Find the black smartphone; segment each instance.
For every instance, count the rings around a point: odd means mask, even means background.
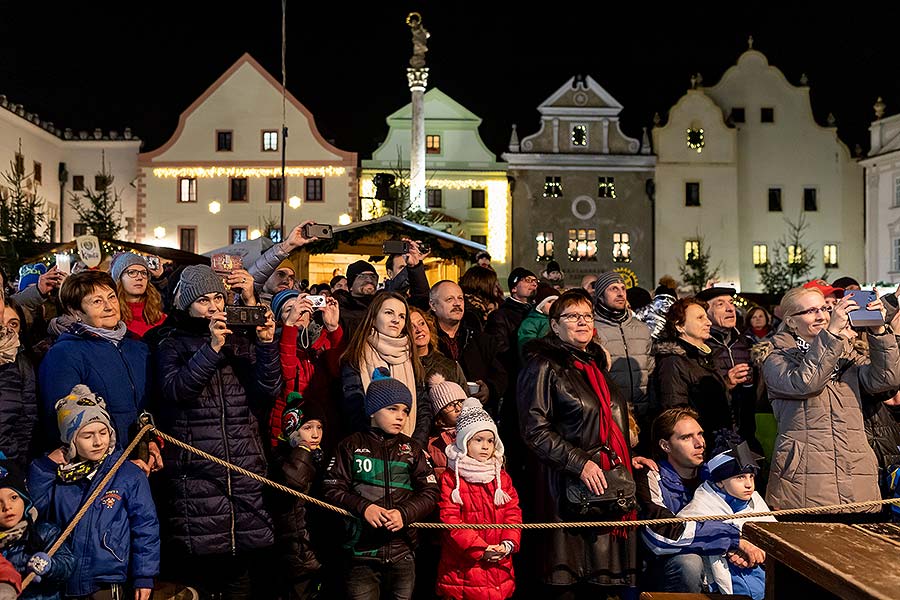
[[[302,231],[303,237],[308,239],[314,237],[321,239],[333,239],[333,230],[332,225],[311,223],[304,226]]]
[[[251,327],[262,326],[266,324],[266,316],[267,308],[264,306],[236,306],[230,305],[225,307],[226,319],[226,324],[230,326],[243,327]]]
[[[880,311],[866,310],[866,306],[877,299],[877,293],[870,290],[849,290],[844,292],[844,298],[851,298],[858,304],[859,308],[849,312],[850,325],[854,327],[876,327],[884,325],[883,317]]]
[[[409,252],[409,242],[404,240],[386,240],[383,244],[383,252],[385,255],[398,254],[405,254]]]
[[[496,551],[486,550],[483,554],[482,559],[487,561],[492,560],[503,557],[506,553]]]

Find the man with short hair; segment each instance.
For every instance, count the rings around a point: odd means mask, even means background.
[[[347,281],[349,292],[341,290],[333,293],[334,298],[338,300],[340,312],[340,323],[348,339],[351,339],[354,333],[363,320],[370,304],[377,291],[379,277],[373,265],[366,261],[358,260],[347,267]]]
[[[429,285],[425,270],[424,259],[428,253],[422,252],[418,243],[408,239],[404,239],[408,244],[408,252],[403,254],[389,254],[386,263],[386,270],[388,278],[385,282],[384,289],[405,295],[411,305],[427,310],[429,302]]]
[[[305,238],[303,234],[304,226],[316,223],[310,220],[296,225],[284,240],[267,249],[254,263],[247,268],[248,273],[253,277],[255,291],[262,302],[269,304],[273,295],[283,289],[293,288],[296,280],[296,274],[293,264],[287,260],[291,253],[319,238]]]
[[[640,518],[645,519],[672,518],[691,501],[696,490],[708,474],[704,462],[705,440],[696,412],[686,407],[677,407],[665,411],[653,422],[650,439],[659,467],[659,472],[649,469],[634,469],[634,473]],[[765,561],[765,552],[741,538],[737,527],[720,521],[704,521],[642,527],[641,539],[646,550],[650,575],[653,581],[649,589],[677,593],[702,593],[703,556],[728,555],[730,561],[738,566],[753,567]]]
[[[623,277],[615,271],[607,271],[598,276],[594,285],[594,326],[603,347],[609,352],[611,360],[609,375],[631,406],[638,425],[645,433],[650,426],[651,408],[648,393],[648,380],[655,367],[650,328],[635,318],[627,303],[627,290]]]

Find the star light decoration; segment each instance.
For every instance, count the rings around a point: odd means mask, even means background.
[[[693,150],[696,150],[697,153],[701,153],[705,144],[703,128],[690,128],[686,130],[687,141],[686,142],[688,147]]]

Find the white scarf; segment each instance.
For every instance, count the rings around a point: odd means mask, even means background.
[[[387,368],[391,377],[400,381],[409,389],[412,399],[412,404],[409,417],[403,427],[402,433],[411,437],[416,425],[417,387],[410,350],[410,339],[405,336],[394,338],[374,332],[367,339],[360,365],[360,375],[364,391],[368,389],[374,370],[379,367]]]
[[[455,488],[451,494],[451,501],[463,506],[460,490],[460,477],[471,483],[487,483],[492,480],[496,480],[496,489],[493,500],[495,506],[502,506],[512,499],[502,488],[501,478],[502,458],[495,453],[488,462],[480,462],[470,457],[458,448],[454,442],[446,447],[447,466],[455,472],[456,482]]]

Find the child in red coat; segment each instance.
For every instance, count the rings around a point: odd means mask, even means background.
[[[453,444],[456,438],[456,426],[463,402],[466,400],[466,394],[460,385],[454,382],[448,381],[441,375],[436,373],[429,380],[429,395],[434,416],[432,435],[429,439],[427,450],[431,458],[436,476],[439,480],[447,465],[446,446]]]
[[[510,524],[523,522],[517,494],[508,475],[503,468],[503,445],[498,435],[496,425],[477,399],[470,398],[465,401],[458,419],[456,442],[446,447],[448,466],[441,478],[440,521],[447,523],[487,523]],[[437,592],[441,598],[460,600],[503,600],[512,596],[515,589],[515,580],[511,555],[519,549],[521,529],[498,529],[468,530],[448,530],[445,534],[438,571]]]

